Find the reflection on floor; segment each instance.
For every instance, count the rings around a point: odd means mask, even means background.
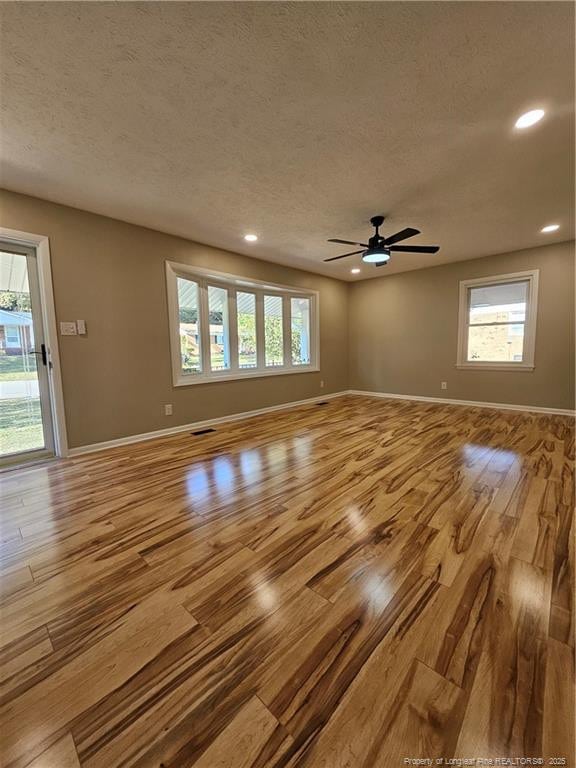
[[[564,756],[570,766],[573,743],[573,581],[574,435],[569,418],[357,397],[348,397],[218,427],[216,432],[196,437],[185,433],[0,477],[3,504],[2,761],[3,766],[140,766],[372,768],[404,765],[404,758]]]

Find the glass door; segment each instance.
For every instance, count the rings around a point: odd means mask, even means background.
[[[51,412],[48,360],[45,342],[36,256],[34,250],[6,243],[0,241],[0,467],[54,455],[54,439]]]

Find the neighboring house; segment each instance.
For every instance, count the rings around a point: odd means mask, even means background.
[[[30,312],[23,312],[11,311],[0,309],[0,355],[20,355],[31,350],[34,344],[33,325],[32,316]]]
[[[198,346],[199,340],[198,328],[196,323],[186,323],[180,322],[180,336],[187,337],[188,343]],[[210,324],[210,344],[223,345],[224,343],[224,329],[222,324]]]
[[[526,303],[519,301],[514,303],[487,306],[479,305],[471,308],[471,322],[468,342],[469,356],[471,360],[477,359],[499,361],[522,361],[524,344],[524,328],[526,312]]]

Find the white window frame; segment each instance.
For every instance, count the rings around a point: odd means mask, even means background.
[[[174,387],[258,377],[315,372],[320,371],[319,306],[319,291],[281,285],[193,266],[167,261],[166,270],[172,373]],[[199,314],[198,323],[200,338],[202,369],[200,373],[186,373],[182,372],[179,327],[179,311],[177,281],[179,277],[197,282],[199,291]],[[231,363],[230,369],[222,371],[211,371],[209,365],[209,349],[207,336],[209,332],[207,292],[208,285],[227,289],[229,302],[229,334]],[[236,303],[236,292],[254,293],[256,298],[257,367],[240,369],[238,362],[238,337]],[[280,295],[283,301],[283,332],[284,366],[266,367],[264,357],[264,295]],[[311,347],[310,364],[293,364],[291,350],[291,301],[292,297],[310,299],[310,343]]]
[[[466,369],[511,370],[529,371],[534,369],[538,292],[539,270],[526,271],[460,281],[459,298],[459,308],[457,368]],[[467,360],[468,348],[469,308],[470,288],[488,287],[521,281],[528,281],[528,292],[526,314],[524,326],[523,359],[516,362],[510,361],[496,362]]]

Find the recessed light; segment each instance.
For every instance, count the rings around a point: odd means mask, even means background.
[[[258,240],[258,236],[254,234],[245,234],[244,237],[245,241],[250,242],[254,242]]]
[[[554,232],[558,230],[560,225],[558,224],[549,224],[551,225],[544,226],[541,230],[542,233],[547,233]]]
[[[362,271],[358,268],[352,268],[351,271],[352,274],[358,274]]]
[[[545,111],[541,109],[536,109],[525,113],[518,118],[515,124],[515,128],[522,129],[530,127],[539,122],[545,115]]]

